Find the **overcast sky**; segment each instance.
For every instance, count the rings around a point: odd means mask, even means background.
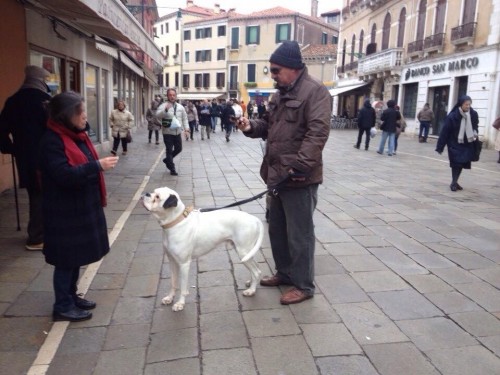
[[[214,4],[218,3],[222,9],[226,9],[235,8],[238,13],[248,14],[249,13],[279,6],[305,14],[310,15],[311,4],[311,0],[289,0],[285,1],[281,0],[194,0],[194,4],[197,5],[208,8],[213,8]],[[156,0],[160,17],[161,16],[170,13],[179,8],[184,8],[186,5],[186,0]],[[342,0],[319,0],[318,11],[318,16],[322,13],[336,9],[340,9],[342,6]]]

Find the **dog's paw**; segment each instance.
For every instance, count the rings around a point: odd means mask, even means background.
[[[247,288],[250,287],[251,283],[251,280],[247,280],[245,283],[245,285]]]
[[[243,295],[247,297],[254,296],[256,292],[256,290],[254,289],[247,289],[243,291]]]
[[[178,302],[173,305],[172,310],[177,312],[178,311],[182,311],[184,308],[184,303],[180,303]]]
[[[162,299],[162,304],[167,305],[171,304],[173,301],[173,297],[168,295]]]

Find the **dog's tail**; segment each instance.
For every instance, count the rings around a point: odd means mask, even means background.
[[[259,230],[259,235],[257,239],[253,248],[243,257],[242,261],[243,263],[253,258],[260,248],[264,237],[264,227],[261,221],[260,220],[256,220]]]

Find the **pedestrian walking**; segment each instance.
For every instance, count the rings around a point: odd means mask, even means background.
[[[151,143],[153,131],[155,135],[155,144],[159,146],[159,133],[161,129],[161,124],[160,120],[156,116],[156,112],[160,103],[156,100],[152,100],[150,108],[149,107],[146,113],[146,118],[148,125],[148,143]]]
[[[323,181],[322,152],[329,136],[332,101],[331,95],[323,84],[310,76],[302,58],[299,45],[294,41],[284,41],[270,56],[270,72],[278,90],[273,96],[269,105],[269,115],[261,119],[251,120],[242,117],[237,124],[247,137],[267,139],[266,151],[261,168],[261,176],[269,188],[274,188],[288,178],[285,182],[271,198],[269,210],[269,233],[276,273],[261,280],[261,285],[266,286],[291,285],[280,298],[280,302],[285,305],[299,303],[313,297],[315,289],[314,282],[314,261],[315,239],[313,217],[318,198],[318,186]]]
[[[187,114],[183,106],[176,102],[177,98],[177,93],[175,89],[169,88],[167,91],[167,101],[159,106],[156,115],[160,120],[162,124],[162,130],[163,138],[166,149],[166,156],[163,160],[171,175],[178,176],[173,158],[182,152],[182,134],[189,135],[189,127]]]
[[[226,142],[230,142],[230,138],[233,128],[234,122],[236,118],[235,110],[234,109],[232,100],[231,99],[226,102],[226,104],[223,109],[222,112],[221,118],[222,126],[226,133],[225,138],[226,138]]]
[[[50,76],[49,72],[39,66],[30,65],[25,68],[25,76],[23,84],[16,93],[7,99],[0,115],[0,151],[5,154],[12,154],[15,159],[17,169],[19,176],[19,187],[27,189],[29,204],[29,219],[27,229],[28,236],[25,246],[26,250],[43,250],[42,193],[38,175],[39,147],[40,141],[46,129],[47,117],[45,106],[52,96],[48,95],[50,91],[45,81]]]
[[[405,131],[406,125],[406,123],[404,117],[401,113],[400,111],[400,107],[396,104],[395,108],[398,113],[399,113],[401,118],[396,123],[396,129],[394,145],[394,151],[393,155],[397,155],[396,154],[398,147],[398,140],[401,133]]]
[[[201,127],[201,139],[204,140],[205,136],[209,139],[210,139],[211,126],[212,122],[211,121],[211,107],[207,100],[203,100],[200,106],[199,123]]]
[[[387,103],[388,108],[383,111],[381,117],[381,124],[380,129],[382,130],[382,134],[381,139],[377,153],[382,154],[384,153],[385,144],[388,139],[388,156],[392,156],[394,152],[395,140],[395,135],[396,131],[397,123],[401,118],[401,114],[395,109],[396,103],[395,101],[391,99]]]
[[[194,132],[197,131],[197,124],[199,123],[198,112],[198,111],[195,105],[190,101],[188,101],[186,108],[185,108],[187,116],[190,131],[189,134],[185,132],[185,140],[188,141],[189,139],[193,140]]]
[[[498,117],[494,122],[492,125],[496,130],[495,145],[495,150],[498,151],[499,155],[497,163],[500,163],[500,117]]]
[[[211,114],[212,130],[215,134],[218,123],[222,120],[220,120],[222,110],[220,105],[215,98],[214,100],[213,98],[211,105]]]
[[[47,263],[54,266],[53,281],[55,300],[53,307],[53,321],[80,321],[89,319],[93,316],[89,310],[96,308],[96,303],[82,298],[77,292],[77,283],[79,276],[80,267],[98,261],[109,252],[107,224],[103,208],[106,204],[106,191],[103,173],[116,165],[118,157],[112,156],[99,159],[91,141],[86,132],[88,124],[83,99],[79,94],[72,92],[65,92],[54,97],[49,104],[49,112],[48,129],[42,137],[40,149],[40,166],[43,191],[44,245],[43,252]]]
[[[426,143],[430,129],[431,123],[434,119],[434,114],[428,103],[425,103],[423,108],[421,109],[417,115],[417,119],[420,123],[419,132],[419,143]]]
[[[126,155],[128,151],[128,142],[127,137],[132,127],[134,122],[134,118],[131,112],[129,112],[126,108],[125,102],[123,100],[119,100],[117,104],[117,108],[112,111],[109,118],[110,122],[110,126],[112,130],[113,144],[111,154],[116,155],[120,142],[122,146],[122,155]]]
[[[460,176],[463,169],[471,169],[471,162],[475,153],[473,142],[477,137],[479,120],[477,112],[471,106],[473,101],[469,96],[465,95],[460,97],[457,103],[446,117],[437,142],[436,151],[440,154],[444,151],[444,147],[447,146],[448,152],[449,163],[452,173],[452,181],[450,185],[451,191],[464,190],[458,182]]]
[[[358,128],[358,136],[356,144],[354,146],[355,148],[360,149],[363,134],[365,134],[365,150],[368,150],[371,137],[370,136],[370,132],[371,128],[375,127],[376,119],[376,113],[374,108],[373,108],[369,99],[366,99],[363,105],[358,114],[357,124]]]

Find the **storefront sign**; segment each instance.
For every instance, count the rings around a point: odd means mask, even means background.
[[[431,66],[424,67],[412,69],[408,69],[405,74],[405,80],[412,78],[428,76],[432,74],[441,74],[447,72],[453,72],[476,68],[479,64],[479,57],[471,57],[473,58],[462,59],[445,63],[436,64]]]

